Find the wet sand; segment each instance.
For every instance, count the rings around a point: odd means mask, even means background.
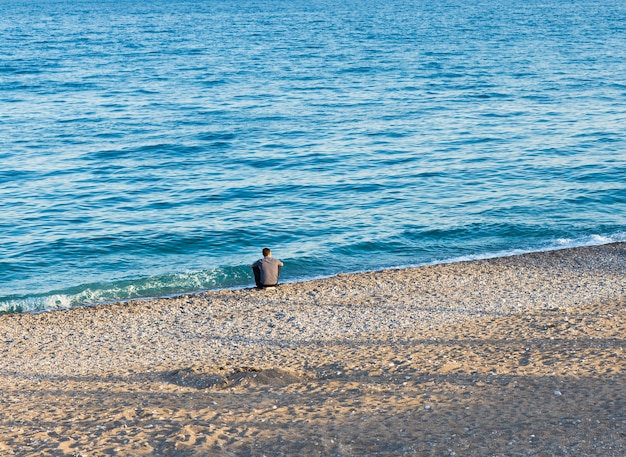
[[[626,243],[483,260],[349,275],[285,285],[270,290],[232,290],[44,313],[0,316],[0,456],[559,456],[626,456],[626,391],[624,341],[626,334]]]

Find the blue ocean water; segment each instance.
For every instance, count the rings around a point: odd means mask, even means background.
[[[0,0],[0,311],[35,311],[254,284],[250,266],[266,245],[284,262],[283,282],[336,274],[626,240],[626,0],[399,1],[351,0],[150,0]]]

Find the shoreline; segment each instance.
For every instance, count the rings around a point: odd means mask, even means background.
[[[66,295],[63,290],[57,290],[42,294],[16,296],[7,301],[1,302],[0,316],[5,314],[26,313],[36,313],[60,311],[76,308],[81,308],[139,301],[165,299],[173,299],[183,296],[231,290],[247,290],[255,287],[251,277],[251,282],[243,285],[206,288],[181,292],[172,292],[125,298],[98,300],[90,302],[87,301],[72,305],[67,304],[91,289],[89,285],[84,284],[72,287],[71,290],[81,290],[75,295]],[[527,251],[518,249],[474,255],[438,259],[430,262],[413,265],[404,265],[317,275],[306,277],[296,277],[281,284],[291,284],[328,279],[338,275],[358,275],[379,272],[389,270],[407,270],[426,267],[511,257],[583,248],[603,246],[624,243],[624,241],[608,241],[599,242],[574,244],[566,247],[560,246],[550,246],[543,249]],[[113,281],[109,283],[101,283],[109,287],[104,289],[106,294],[117,288],[117,282]],[[120,282],[126,286],[134,281],[142,282],[148,278],[136,278]],[[48,301],[53,299],[62,304],[45,305],[39,300]]]
[[[0,387],[3,391],[0,419],[0,454],[9,456],[64,455],[226,456],[231,455],[465,455],[584,455],[620,456],[626,454],[626,400],[624,338],[626,331],[626,242],[355,274],[284,284],[275,289],[231,289],[38,313],[0,315]]]

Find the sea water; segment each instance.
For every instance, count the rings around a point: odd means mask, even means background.
[[[626,240],[626,0],[408,0],[149,0],[0,0],[0,311],[39,311],[104,302],[254,285],[250,265],[267,245],[284,263],[282,282],[339,274]]]

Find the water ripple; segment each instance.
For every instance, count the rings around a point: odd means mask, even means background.
[[[589,243],[623,240],[626,225],[625,154],[626,87],[621,81],[626,70],[624,5],[574,1],[471,3],[454,0],[413,5],[397,0],[386,2],[191,2],[184,0],[145,2],[23,2],[7,0],[0,21],[0,79],[0,228],[5,236],[0,245],[0,310],[52,308],[218,287],[237,287],[253,284],[247,264],[268,244],[286,261],[285,280],[360,270]]]

